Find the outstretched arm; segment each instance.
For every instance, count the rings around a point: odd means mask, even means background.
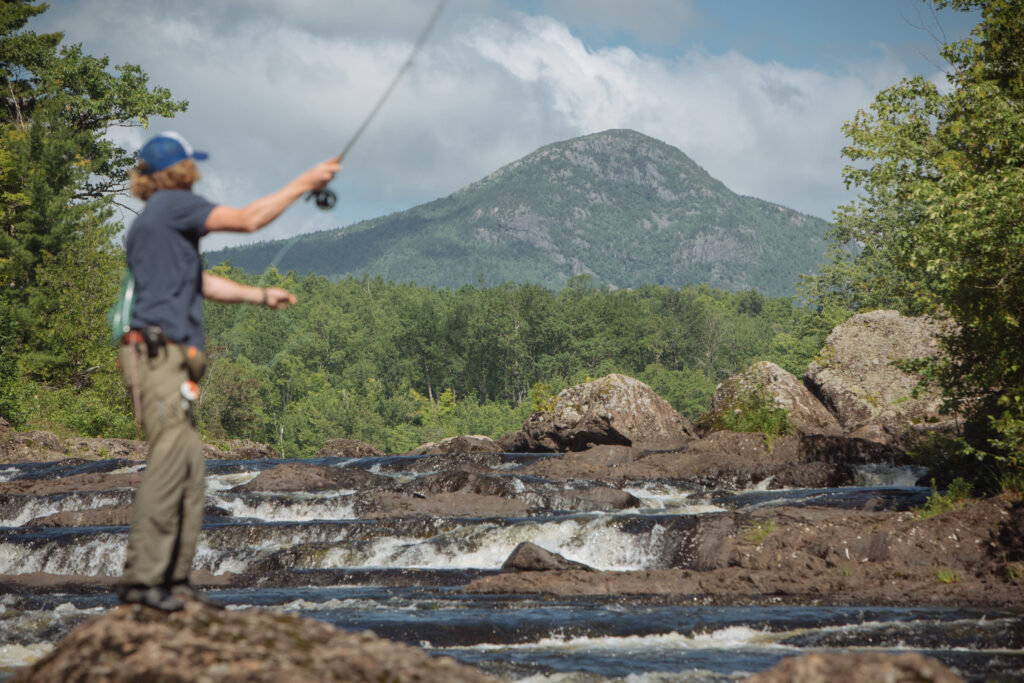
[[[216,206],[208,215],[205,226],[208,231],[222,231],[253,232],[273,221],[278,216],[291,204],[308,192],[325,187],[341,167],[338,161],[331,159],[320,163],[305,172],[277,191],[259,199],[240,209],[222,205]]]
[[[204,297],[211,300],[228,303],[250,303],[264,305],[274,309],[282,309],[297,302],[297,298],[286,290],[274,287],[259,287],[241,284],[219,276],[204,272],[202,278],[202,292]]]

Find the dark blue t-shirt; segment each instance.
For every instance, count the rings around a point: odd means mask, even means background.
[[[186,346],[190,345],[202,350],[204,346],[204,334],[202,324],[202,263],[198,247],[199,239],[206,234],[205,221],[215,205],[188,190],[161,190],[150,196],[141,214],[133,221],[126,238],[127,263],[136,280],[131,326],[134,330],[157,324],[163,329],[168,339]]]

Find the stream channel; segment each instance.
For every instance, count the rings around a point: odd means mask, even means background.
[[[914,485],[918,473],[909,470],[865,471],[855,486],[829,489],[751,490],[722,493],[698,491],[664,482],[628,486],[642,505],[621,511],[547,510],[521,517],[358,519],[355,510],[358,491],[232,492],[262,471],[285,462],[367,470],[405,483],[431,472],[417,455],[356,459],[207,461],[207,514],[194,567],[218,574],[227,572],[274,576],[268,584],[208,591],[231,609],[258,607],[290,611],[349,630],[366,630],[477,666],[510,681],[594,683],[605,681],[645,683],[733,681],[774,666],[783,658],[810,652],[845,651],[915,652],[935,657],[970,681],[1024,681],[1024,612],[1011,610],[928,607],[820,606],[774,603],[768,598],[744,605],[645,598],[549,598],[544,596],[471,594],[462,589],[470,580],[496,572],[518,543],[528,541],[602,571],[665,567],[661,550],[680,523],[693,516],[776,505],[816,505],[856,508],[867,498],[884,500],[894,510],[922,504],[930,491]],[[119,576],[124,556],[127,527],[33,527],[27,522],[50,513],[131,504],[132,490],[35,496],[0,495],[0,576],[40,572],[62,575]],[[117,604],[110,590],[65,593],[0,594],[0,680],[45,654],[78,623]],[[55,478],[86,472],[129,472],[140,466],[128,460],[0,465],[0,481]],[[515,469],[543,455],[503,454],[497,472],[528,494],[533,483]]]

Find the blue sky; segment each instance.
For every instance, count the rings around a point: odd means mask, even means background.
[[[732,189],[825,218],[852,195],[842,186],[842,126],[881,89],[915,73],[943,82],[938,38],[965,38],[979,17],[947,10],[934,14],[931,4],[913,0],[631,0],[449,0],[433,36],[382,111],[352,151],[333,187],[341,197],[337,208],[329,214],[300,203],[258,236],[265,240],[338,227],[445,196],[544,145],[612,128],[631,128],[678,147]],[[29,26],[39,31],[61,30],[88,53],[142,66],[157,85],[190,102],[189,112],[169,121],[155,120],[151,131],[134,128],[111,130],[111,137],[133,150],[155,131],[177,130],[211,155],[197,191],[217,202],[239,205],[270,192],[313,163],[340,151],[406,58],[412,44],[435,5],[432,0],[379,0],[373,4],[327,0],[164,0],[50,0],[51,8]],[[203,241],[206,249],[252,240],[251,236],[214,236]]]

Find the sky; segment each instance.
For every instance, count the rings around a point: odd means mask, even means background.
[[[976,14],[933,10],[931,3],[914,0],[447,0],[435,29],[391,95],[343,161],[343,169],[331,186],[340,200],[331,212],[301,201],[257,235],[213,234],[202,241],[204,250],[344,226],[444,197],[547,144],[615,128],[633,129],[677,147],[731,189],[823,218],[854,196],[842,182],[843,123],[868,106],[878,91],[917,73],[944,85],[946,66],[938,54],[942,41],[967,37],[979,18]],[[80,43],[87,54],[141,66],[154,84],[189,102],[188,111],[171,119],[153,118],[149,127],[113,128],[108,135],[128,150],[136,150],[153,134],[174,129],[211,157],[200,165],[204,178],[193,190],[217,203],[240,206],[277,189],[316,162],[338,154],[368,116],[404,62],[437,3],[433,0],[49,0],[50,9],[27,26],[38,32],[63,31],[68,44]]]

